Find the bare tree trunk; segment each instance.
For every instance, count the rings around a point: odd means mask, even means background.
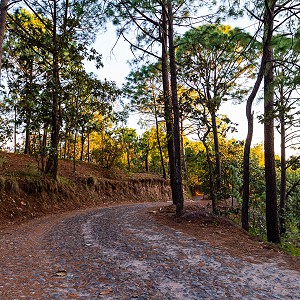
[[[77,132],[76,130],[74,140],[73,155],[73,171],[75,174],[76,170],[76,148],[77,136]]]
[[[281,167],[280,191],[280,207],[279,216],[280,234],[284,234],[286,231],[286,194],[287,190],[286,183],[286,136],[285,119],[285,115],[283,107],[285,107],[284,104],[284,99],[283,94],[281,89],[281,100],[280,98],[281,104],[281,111],[279,117],[280,121],[280,125],[281,147],[281,159],[280,163]]]
[[[209,150],[209,148],[206,142],[206,138],[210,131],[209,129],[202,139],[202,142],[206,150],[206,157],[208,165],[209,177],[210,196],[210,197],[212,201],[212,209],[213,213],[216,213],[217,211],[216,199],[215,194],[215,188],[213,174],[213,166],[210,155]]]
[[[57,18],[57,5],[56,0],[53,3],[53,47],[54,47],[52,55],[53,55],[52,68],[53,68],[52,73],[53,77],[52,96],[52,120],[51,143],[51,147],[45,170],[46,174],[50,174],[55,180],[57,178],[58,168],[58,156],[59,134],[60,129],[59,104],[59,88],[60,84],[59,75],[58,49],[57,23],[56,16]]]
[[[248,125],[248,131],[246,140],[244,148],[243,163],[243,191],[242,214],[241,218],[242,222],[242,228],[248,231],[249,229],[249,209],[250,187],[250,155],[251,145],[253,134],[253,118],[252,105],[255,98],[257,94],[264,76],[266,65],[266,57],[267,49],[270,45],[273,33],[272,28],[266,27],[264,31],[263,42],[263,52],[262,56],[259,70],[256,81],[250,94],[247,100],[246,109],[246,113]]]
[[[252,106],[252,102],[248,97],[247,103],[246,112],[248,124],[248,130],[247,137],[245,142],[243,158],[243,194],[242,211],[241,218],[242,224],[242,228],[247,231],[249,231],[249,209],[250,187],[250,153],[251,145],[253,134],[253,119]]]
[[[14,139],[14,153],[18,152],[17,151],[17,107],[15,104],[14,109],[14,133],[13,131]]]
[[[67,158],[69,158],[73,156],[70,154],[71,150],[71,133],[69,130],[68,134],[67,143]]]
[[[155,96],[154,98],[154,106],[155,118],[156,136],[159,150],[161,163],[162,168],[163,178],[165,179],[167,178],[166,173],[164,161],[162,149],[159,134],[159,127],[158,123],[157,110]]]
[[[29,128],[29,124],[26,125],[25,134],[25,143],[24,154],[26,154],[30,155],[31,153],[31,147],[30,143],[31,145],[30,135],[31,133]]]
[[[183,178],[187,184],[188,178],[188,174],[186,160],[185,149],[184,145],[183,130],[183,121],[181,117],[181,127],[180,131],[181,141],[181,156],[182,166]]]
[[[41,154],[42,158],[41,156],[41,171],[44,172],[45,170],[45,156],[47,144],[47,125],[44,125],[42,141],[42,143],[41,147],[42,147]]]
[[[87,161],[90,162],[90,132],[88,132],[87,135]]]
[[[274,142],[274,78],[273,55],[273,51],[271,45],[266,46],[266,66],[264,78],[264,140],[265,162],[265,171],[266,193],[266,213],[267,233],[268,241],[276,243],[280,242],[278,222],[277,202],[276,181],[275,159]],[[272,0],[266,0],[267,4],[265,22],[265,30],[273,30],[274,14],[274,9],[276,1]]]
[[[66,125],[66,130],[64,136],[64,148],[63,152],[64,150],[63,158],[66,159],[67,151],[67,140],[68,134],[67,127]]]
[[[167,0],[168,17],[169,23],[168,30],[169,52],[170,69],[171,81],[171,95],[173,111],[173,118],[174,116],[173,125],[174,153],[175,171],[175,178],[176,186],[175,193],[174,197],[176,202],[176,215],[181,215],[183,212],[184,197],[183,196],[182,173],[181,164],[181,151],[180,147],[181,143],[180,126],[180,113],[177,92],[177,71],[175,55],[174,37],[173,24],[173,15],[172,0]]]
[[[30,101],[34,100],[29,98],[32,98],[27,93],[25,101],[26,109],[25,113],[26,115],[25,135],[25,145],[24,154],[32,155],[31,154],[31,132],[30,127],[32,115],[32,110],[29,101]],[[29,69],[30,75],[29,83],[30,89],[28,90],[32,91],[33,85],[33,60],[31,60],[30,67],[30,71]]]
[[[219,199],[221,190],[221,163],[219,145],[218,132],[217,128],[216,117],[215,111],[211,112],[212,121],[212,125],[214,142],[215,157],[216,163],[215,169],[216,185],[217,199]]]
[[[1,81],[2,60],[2,49],[4,37],[6,25],[6,21],[8,6],[8,0],[1,0],[0,17],[0,83]]]
[[[165,1],[163,1],[162,12],[161,32],[162,50],[162,80],[163,84],[164,104],[164,110],[166,126],[167,136],[167,144],[169,160],[170,180],[172,195],[173,204],[177,205],[176,192],[175,169],[174,151],[173,130],[172,105],[171,103],[170,86],[169,78],[168,61],[168,51],[167,32],[168,28],[167,23],[167,13],[166,8]]]
[[[264,53],[261,63],[259,72],[255,83],[251,93],[247,100],[246,109],[246,113],[248,125],[248,130],[244,148],[243,161],[243,192],[242,213],[241,218],[242,224],[242,228],[249,232],[249,209],[250,187],[250,152],[253,134],[253,118],[252,105],[261,84],[265,67],[265,64]]]
[[[84,150],[85,138],[84,133],[82,130],[81,139],[81,150],[80,157],[80,161],[83,161]]]

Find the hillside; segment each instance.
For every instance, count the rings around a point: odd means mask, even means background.
[[[94,164],[90,164],[82,162],[76,162],[75,173],[73,161],[67,160],[60,160],[58,182],[41,174],[38,170],[38,162],[29,155],[0,152],[0,225],[13,223],[43,215],[93,206],[104,205],[113,203],[126,202],[165,201],[170,198],[170,190],[166,181],[162,178],[158,176],[147,174],[135,174],[129,175],[117,169],[106,169]]]

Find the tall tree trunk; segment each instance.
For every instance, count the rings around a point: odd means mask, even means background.
[[[42,143],[41,148],[42,146],[41,154],[42,158],[41,156],[41,171],[44,172],[45,170],[45,156],[47,144],[47,141],[48,129],[46,124],[44,124],[42,140]]]
[[[2,60],[2,53],[3,43],[5,31],[6,25],[6,21],[8,6],[8,0],[1,0],[0,17],[0,83],[1,81]]]
[[[155,120],[156,136],[159,150],[161,163],[162,168],[163,178],[165,179],[167,178],[166,173],[164,161],[162,149],[159,135],[159,131],[158,118],[157,113],[156,100],[154,96],[154,104]]]
[[[257,94],[262,81],[265,67],[265,55],[263,54],[258,75],[256,81],[252,90],[247,100],[246,109],[246,114],[248,126],[248,130],[244,148],[243,159],[243,192],[242,213],[241,218],[242,224],[242,228],[249,232],[249,209],[250,187],[250,153],[253,134],[253,118],[252,105],[255,98]]]
[[[59,93],[60,89],[59,70],[58,45],[57,26],[57,4],[56,0],[53,3],[53,38],[52,36],[53,45],[52,72],[53,79],[52,92],[52,120],[51,143],[51,147],[45,170],[46,174],[50,174],[55,180],[57,178],[58,168],[58,156],[59,134],[60,128],[59,105]]]
[[[215,188],[213,172],[213,166],[210,155],[209,148],[207,144],[206,139],[208,135],[210,132],[209,128],[204,136],[203,135],[202,142],[206,151],[206,157],[208,165],[209,177],[210,196],[212,203],[212,210],[214,214],[215,212],[216,214],[217,210],[215,195]]]
[[[247,100],[246,109],[246,113],[248,126],[248,130],[244,148],[243,159],[243,192],[242,213],[241,218],[242,224],[242,228],[247,231],[249,231],[249,209],[250,187],[250,152],[253,134],[253,118],[252,105],[261,84],[263,78],[263,74],[265,66],[265,62],[262,61],[258,75],[252,91]]]
[[[30,102],[28,101],[33,101],[33,99],[31,99],[31,95],[32,94],[27,94],[26,97],[25,102],[26,110],[25,112],[26,116],[25,135],[25,145],[24,154],[28,154],[31,155],[31,139],[30,141],[31,136],[31,132],[30,128],[32,111]],[[31,60],[30,64],[29,91],[31,93],[31,92],[33,88],[33,60]]]
[[[13,137],[14,143],[14,153],[18,152],[17,151],[17,107],[18,106],[14,105],[14,128],[13,133],[14,139]]]
[[[73,171],[75,174],[76,170],[76,150],[77,136],[77,132],[76,130],[74,140],[73,155]]]
[[[267,233],[268,241],[276,243],[280,242],[278,222],[277,202],[276,181],[275,159],[274,142],[274,78],[273,55],[273,50],[270,44],[266,49],[266,66],[264,78],[264,140],[265,162],[265,171],[266,193],[266,213]],[[273,30],[274,14],[274,9],[276,1],[272,0],[266,0],[267,4],[265,22],[265,30]]]
[[[177,203],[176,194],[175,167],[174,151],[173,130],[173,124],[172,109],[170,87],[169,75],[168,64],[168,45],[167,32],[168,28],[167,23],[167,13],[166,8],[165,1],[163,1],[162,12],[161,33],[160,31],[161,36],[162,46],[162,80],[163,84],[164,106],[164,112],[166,125],[167,139],[167,146],[169,159],[170,181],[171,188],[172,194],[172,200],[174,205],[178,204]]]
[[[267,27],[264,31],[263,42],[263,52],[262,56],[259,71],[255,83],[251,92],[247,100],[246,109],[246,113],[248,125],[248,130],[245,144],[244,148],[243,161],[243,192],[242,213],[241,218],[242,224],[242,228],[248,231],[249,229],[249,209],[250,187],[250,156],[251,146],[253,134],[253,118],[252,105],[255,98],[257,94],[264,76],[265,69],[266,65],[266,57],[268,46],[270,45],[273,33],[271,28]]]
[[[182,173],[181,164],[181,151],[180,147],[181,143],[180,126],[180,112],[178,100],[177,89],[177,71],[175,53],[174,39],[173,20],[173,15],[172,0],[167,0],[168,18],[169,23],[168,30],[169,52],[170,69],[171,83],[171,95],[173,111],[173,118],[174,116],[173,125],[174,153],[175,171],[175,179],[176,185],[175,194],[173,197],[176,203],[176,215],[181,215],[183,212],[184,197],[183,196]]]
[[[245,143],[243,157],[243,194],[242,211],[241,218],[242,224],[242,228],[247,231],[249,231],[249,209],[250,187],[250,153],[251,145],[253,134],[253,117],[252,106],[252,102],[251,100],[250,102],[248,97],[246,108],[246,113],[248,125],[248,129],[247,136]]]
[[[181,143],[181,156],[182,166],[183,178],[187,184],[188,178],[188,174],[186,160],[185,149],[184,145],[183,128],[183,120],[181,117],[181,126],[180,133],[181,139],[180,137]]]
[[[31,145],[30,135],[31,133],[29,127],[29,123],[27,123],[25,130],[25,143],[24,154],[26,154],[30,155],[31,153],[31,147],[30,143]]]
[[[88,132],[87,135],[87,161],[90,162],[90,132]]]
[[[81,148],[80,157],[80,161],[83,161],[84,149],[85,140],[85,136],[83,131],[82,129],[81,140]]]
[[[286,132],[285,119],[284,106],[285,108],[284,102],[284,98],[282,88],[280,94],[281,100],[280,98],[281,104],[281,111],[279,116],[280,124],[281,147],[281,159],[280,163],[281,167],[280,191],[280,207],[279,216],[280,234],[284,234],[286,231],[286,194],[287,190],[286,183]]]
[[[215,111],[213,111],[211,112],[212,124],[213,134],[214,142],[215,158],[216,162],[215,171],[216,185],[217,201],[218,201],[220,197],[221,187],[221,165],[220,152],[219,145],[218,132],[217,128],[216,115]]]
[[[63,158],[66,159],[67,149],[67,135],[68,137],[67,131],[67,127],[66,125],[66,130],[64,136],[64,151]]]
[[[70,150],[71,144],[71,133],[69,129],[68,132],[66,142],[66,158],[70,158],[71,157],[70,153],[71,149]]]

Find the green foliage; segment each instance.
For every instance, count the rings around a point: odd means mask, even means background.
[[[294,224],[296,223],[295,220],[294,220],[293,224],[288,224],[289,231],[284,235],[280,238],[282,238],[281,242],[281,246],[284,251],[289,253],[294,256],[300,256],[300,233],[299,222],[298,224]]]
[[[165,131],[163,128],[164,124],[158,125],[158,133],[156,128],[152,127],[143,133],[139,140],[139,149],[140,157],[142,160],[141,170],[146,170],[146,158],[148,161],[148,168],[149,168],[148,172],[153,173],[162,174],[162,161],[161,161],[159,145],[160,144],[163,157],[163,160],[167,160],[167,153],[166,136]],[[158,137],[160,142],[158,144]],[[167,168],[167,166],[164,167]]]
[[[116,165],[117,160],[122,156],[122,150],[120,146],[120,141],[115,138],[116,137],[110,137],[106,136],[101,139],[103,143],[100,148],[98,147],[93,150],[92,149],[91,156],[94,161],[107,168],[111,168],[112,166]]]
[[[134,52],[135,56],[134,62],[139,62],[147,57],[155,57],[156,59],[160,59],[161,28],[162,12],[167,9],[166,2],[162,2],[141,0],[133,0],[129,1],[109,1],[106,10],[107,17],[111,19],[113,24],[117,27],[118,35],[122,35],[127,41],[130,41],[132,51]],[[210,1],[195,2],[191,0],[186,1],[178,0],[172,2],[174,16],[178,25],[189,25],[193,18],[190,14],[194,15],[198,10],[202,6],[208,7],[214,4]],[[133,31],[135,40],[132,39],[132,35]]]
[[[178,41],[179,45],[177,55],[180,67],[180,82],[188,88],[191,92],[195,91],[200,102],[205,104],[210,112],[217,111],[222,101],[224,101],[230,98],[236,101],[243,98],[247,90],[242,87],[238,80],[245,79],[253,75],[253,62],[256,56],[256,47],[251,42],[253,37],[239,29],[224,25],[205,25],[195,29],[189,30]]]

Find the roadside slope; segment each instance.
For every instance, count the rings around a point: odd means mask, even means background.
[[[159,176],[144,173],[129,175],[117,169],[106,169],[94,164],[81,162],[74,162],[70,160],[59,160],[59,174],[57,182],[41,174],[38,170],[38,163],[33,157],[26,155],[0,152],[0,225],[13,223],[49,214],[112,203],[133,202],[166,201],[170,199],[170,188],[168,182]]]

